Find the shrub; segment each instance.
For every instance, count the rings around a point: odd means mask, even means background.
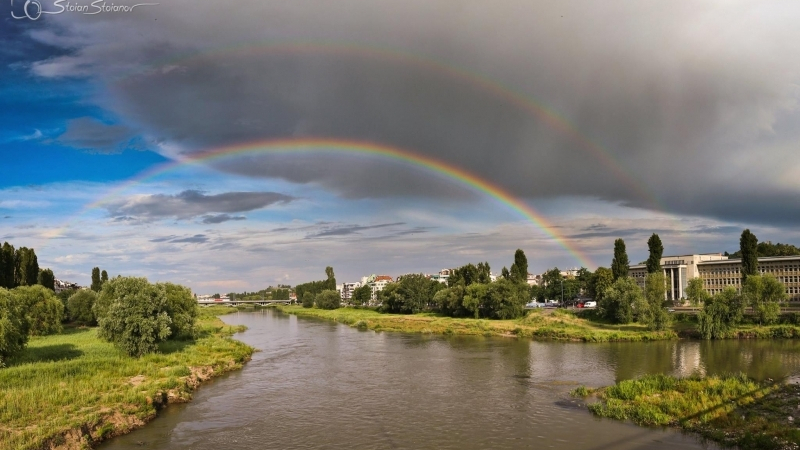
[[[62,331],[62,327],[61,322],[64,316],[64,308],[62,302],[55,296],[54,292],[41,285],[35,285],[31,286],[21,286],[14,289],[12,293],[17,299],[24,310],[29,326],[29,333],[32,335],[43,335],[59,333]]]
[[[166,292],[167,302],[167,307],[166,311],[172,322],[170,326],[172,338],[182,337],[191,338],[196,337],[197,331],[195,327],[195,323],[198,315],[198,305],[189,288],[171,283],[161,283],[156,286],[163,286]]]
[[[88,325],[92,325],[96,324],[96,318],[93,311],[93,307],[97,298],[96,292],[85,289],[77,292],[68,298],[68,315],[70,320],[82,323]]]
[[[305,308],[311,308],[314,306],[314,302],[315,296],[313,293],[309,292],[305,292],[302,297],[302,306]]]
[[[27,343],[29,336],[27,318],[24,313],[23,309],[15,296],[8,290],[0,287],[0,368],[4,359],[17,353],[23,349]]]
[[[316,296],[316,303],[318,308],[331,310],[336,309],[340,307],[341,299],[340,294],[335,290],[324,290]]]
[[[156,351],[158,343],[168,338],[171,334],[172,321],[167,313],[168,307],[167,294],[164,286],[150,284],[145,278],[119,277],[111,280],[103,285],[100,295],[95,303],[94,309],[100,329],[99,336],[111,342],[131,356],[138,356]]]

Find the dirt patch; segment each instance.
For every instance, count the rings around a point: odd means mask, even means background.
[[[138,386],[143,383],[146,379],[146,377],[142,375],[138,375],[129,379],[128,383],[134,386]]]

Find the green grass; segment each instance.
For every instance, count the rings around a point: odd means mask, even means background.
[[[284,312],[301,316],[332,320],[362,329],[419,333],[519,337],[548,340],[582,341],[587,342],[638,341],[676,339],[678,335],[672,331],[654,332],[639,324],[617,325],[591,321],[577,317],[573,313],[562,310],[535,310],[528,313],[524,318],[511,320],[495,320],[447,317],[431,313],[425,313],[409,315],[386,314],[367,309],[343,308],[332,310],[323,310],[315,308],[303,308],[299,306],[277,306]]]
[[[32,338],[24,352],[7,361],[7,367],[0,371],[0,447],[12,449],[39,449],[62,445],[68,448],[89,448],[98,441],[127,432],[143,424],[154,417],[158,408],[169,402],[187,401],[198,384],[209,377],[240,368],[251,356],[253,349],[229,337],[243,328],[225,325],[216,315],[237,311],[228,307],[201,308],[200,337],[193,341],[168,341],[161,344],[159,353],[136,358],[127,356],[112,345],[97,338],[97,328],[66,328],[63,334]]]
[[[637,424],[647,426],[674,426],[703,436],[727,446],[736,446],[742,449],[772,449],[797,448],[800,443],[800,432],[791,417],[797,415],[798,398],[800,386],[775,383],[758,383],[741,374],[726,376],[677,378],[665,375],[649,375],[636,380],[626,380],[609,387],[594,390],[578,388],[571,393],[578,396],[596,395],[599,401],[588,405],[589,410],[597,416],[621,420],[629,420]]]

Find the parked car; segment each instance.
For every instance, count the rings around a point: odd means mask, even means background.
[[[543,303],[534,302],[530,302],[525,305],[525,308],[541,308],[545,306]]]
[[[583,304],[584,309],[585,308],[594,308],[597,306],[597,302],[595,301],[588,301]]]

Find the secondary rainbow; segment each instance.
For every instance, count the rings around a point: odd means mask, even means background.
[[[122,183],[98,200],[87,205],[73,218],[82,215],[88,210],[102,206],[115,198],[121,193],[136,185],[179,168],[195,164],[202,164],[221,159],[250,154],[332,154],[361,155],[409,164],[445,178],[457,181],[476,191],[492,197],[524,217],[561,245],[565,249],[584,267],[591,268],[595,266],[589,257],[556,230],[543,215],[499,186],[477,176],[463,169],[430,157],[414,153],[410,151],[374,142],[323,138],[297,138],[256,141],[199,152],[185,158],[160,165]],[[59,235],[66,225],[54,234]]]

